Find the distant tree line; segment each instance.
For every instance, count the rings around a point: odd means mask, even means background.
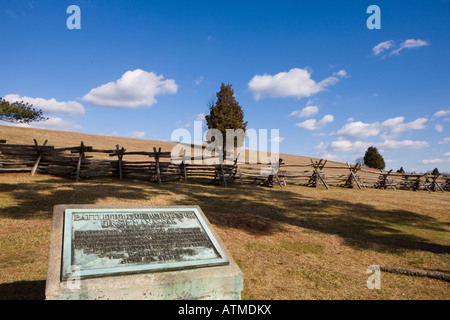
[[[366,166],[371,168],[380,169],[384,169],[386,165],[384,160],[382,156],[376,147],[372,146],[373,147],[369,147],[365,153],[364,157],[361,157],[356,160],[356,163],[361,165],[362,166]],[[428,174],[435,175],[439,175],[441,174],[438,169],[439,168],[434,168],[434,170],[426,172]],[[399,167],[401,168],[396,171],[398,173],[405,173],[405,171],[403,167]]]

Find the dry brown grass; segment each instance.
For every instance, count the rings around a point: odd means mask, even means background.
[[[371,265],[406,267],[450,271],[449,214],[450,194],[366,189],[367,190],[333,188],[329,191],[322,187],[316,189],[289,185],[284,190],[264,188],[250,185],[233,185],[227,188],[201,184],[179,182],[167,183],[160,187],[156,184],[128,180],[102,179],[81,182],[77,184],[70,180],[41,175],[31,177],[27,174],[2,174],[0,178],[0,298],[38,299],[43,297],[46,274],[51,214],[54,205],[68,203],[139,205],[199,205],[207,216],[244,273],[243,299],[449,299],[449,283],[432,279],[382,273],[381,290],[368,290],[366,269]],[[55,133],[55,138],[46,132],[50,144],[75,145],[81,140],[99,147],[111,148],[123,138],[110,137],[109,143],[103,138],[91,141],[74,133],[71,141],[62,133]],[[32,135],[26,136],[27,129],[6,130],[0,126],[0,139],[8,131],[23,131],[22,139],[36,137]],[[137,150],[142,150],[143,140],[125,139],[135,144]],[[12,143],[24,143],[19,136],[5,136]],[[153,147],[155,143],[144,141]]]

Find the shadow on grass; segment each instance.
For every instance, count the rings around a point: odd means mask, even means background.
[[[46,283],[43,279],[39,281],[21,281],[10,283],[0,284],[0,300],[45,300],[45,289]]]
[[[53,211],[53,206],[60,204],[95,204],[96,201],[108,198],[115,198],[121,200],[145,200],[157,196],[161,192],[156,188],[148,188],[152,191],[142,188],[143,185],[133,181],[122,182],[110,179],[83,182],[79,183],[75,183],[71,180],[55,179],[43,180],[32,183],[22,183],[14,184],[0,183],[0,190],[3,192],[9,192],[17,205],[4,208],[0,212],[0,216],[5,217],[19,219],[36,218],[41,217],[50,219]]]
[[[94,204],[98,199],[112,198],[119,200],[143,200],[147,201],[156,197],[163,197],[169,201],[171,205],[199,205],[213,224],[221,227],[241,229],[251,234],[267,235],[286,230],[287,225],[296,226],[326,234],[336,235],[342,238],[347,245],[356,248],[393,252],[401,250],[409,250],[426,251],[434,253],[450,253],[450,246],[434,243],[413,233],[420,229],[433,239],[437,232],[445,232],[440,221],[426,215],[399,209],[383,210],[367,204],[334,199],[314,199],[289,190],[271,189],[250,185],[233,185],[227,188],[213,186],[205,184],[180,182],[166,183],[161,187],[153,183],[127,180],[121,181],[114,179],[97,180],[76,184],[69,180],[51,179],[28,183],[0,183],[0,190],[9,192],[18,204],[2,209],[0,216],[22,219],[39,215],[45,218],[50,218],[54,204]]]
[[[235,185],[230,188],[211,188],[203,185],[187,184],[174,184],[172,188],[173,192],[186,195],[188,201],[184,200],[174,204],[192,204],[199,205],[213,224],[223,227],[242,229],[251,234],[269,235],[275,232],[286,231],[286,225],[292,225],[326,234],[336,235],[342,238],[351,247],[363,249],[371,249],[383,252],[394,252],[405,250],[427,251],[434,253],[450,253],[450,246],[430,242],[429,240],[410,233],[404,229],[423,229],[432,239],[436,232],[446,232],[440,221],[432,217],[406,210],[381,210],[371,205],[360,203],[354,203],[342,200],[330,199],[318,200],[304,196],[299,193],[286,190],[261,188],[256,186],[243,186]]]

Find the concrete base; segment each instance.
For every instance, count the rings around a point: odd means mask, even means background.
[[[201,213],[208,226],[230,262],[229,265],[223,266],[207,267],[174,271],[111,276],[87,279],[77,279],[66,281],[61,281],[63,234],[63,218],[65,209],[149,208],[147,207],[95,206],[91,205],[59,205],[54,207],[52,225],[46,287],[46,300],[77,299],[95,300],[100,299],[125,300],[168,300],[183,299],[189,300],[202,299],[215,299],[219,300],[240,299],[240,294],[243,288],[243,274],[227,250],[223,243],[206,218],[199,207],[196,207]]]

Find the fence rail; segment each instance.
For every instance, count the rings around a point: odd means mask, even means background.
[[[34,138],[34,144],[27,145],[13,144],[6,144],[7,140],[0,139],[0,173],[7,173],[28,172],[33,176],[36,172],[73,179],[77,182],[81,179],[86,179],[102,177],[113,177],[142,180],[160,183],[171,181],[205,181],[224,186],[234,182],[245,183],[252,183],[272,187],[277,184],[282,188],[288,183],[313,187],[324,185],[328,190],[331,186],[362,189],[369,187],[385,189],[421,190],[434,191],[450,191],[450,175],[441,175],[398,173],[390,171],[378,171],[356,165],[345,164],[347,166],[331,165],[327,166],[327,160],[321,159],[317,161],[310,160],[311,164],[286,164],[280,159],[278,163],[270,166],[261,164],[253,165],[239,163],[239,155],[232,164],[190,164],[194,158],[179,157],[180,165],[171,162],[171,152],[162,152],[161,148],[148,151],[128,151],[123,147],[117,145],[115,149],[96,149],[81,142],[79,146],[59,148],[48,146],[46,140],[41,146]]]

